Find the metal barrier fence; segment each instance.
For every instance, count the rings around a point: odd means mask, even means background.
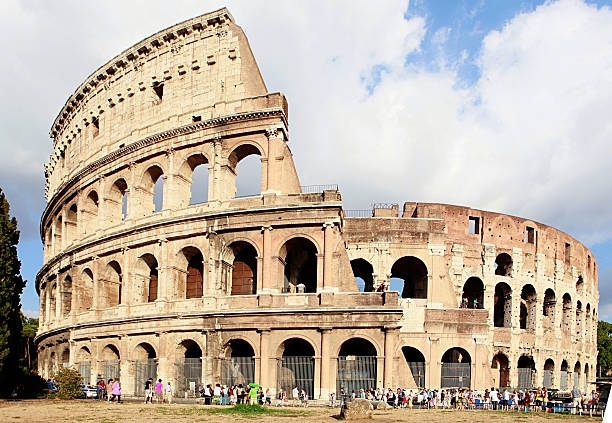
[[[338,189],[338,185],[336,184],[325,184],[323,185],[308,185],[300,186],[301,192],[304,193],[317,193],[322,192],[326,190],[333,190],[337,191]]]
[[[144,395],[144,386],[146,381],[150,378],[155,382],[157,378],[157,364],[155,359],[142,359],[140,360],[135,360],[134,365],[134,390],[135,394],[140,396]]]
[[[277,380],[277,390],[282,390],[286,392],[291,392],[293,388],[297,386],[299,390],[304,389],[308,394],[310,399],[314,397],[314,358],[311,356],[288,356],[278,359]]]
[[[103,370],[104,368],[103,375],[106,382],[107,380],[111,378],[116,379],[114,378],[120,377],[120,361],[118,360],[105,360],[104,363]]]
[[[175,392],[177,396],[184,397],[185,393],[192,397],[197,395],[197,390],[201,382],[202,368],[202,358],[185,358],[175,363]]]
[[[552,386],[553,371],[549,370],[544,370],[543,373],[543,387],[547,388],[551,388]]]
[[[340,392],[341,387],[348,395],[354,390],[357,394],[360,389],[368,389],[376,387],[377,371],[377,360],[375,356],[340,356],[338,360],[337,387],[336,392]]]
[[[518,368],[518,384],[517,388],[522,389],[533,389],[534,386],[535,372],[532,368]]]
[[[254,357],[250,356],[251,357],[234,357],[222,359],[221,366],[221,384],[229,386],[241,384],[246,385],[252,382],[255,382],[255,362]]]
[[[371,209],[365,209],[357,210],[353,209],[355,210],[344,210],[345,213],[345,217],[350,218],[369,218],[373,217],[373,210]]]
[[[412,373],[416,386],[421,388],[425,388],[425,362],[407,362],[408,365]]]
[[[568,376],[567,371],[561,371],[560,376],[560,388],[562,391],[567,389],[568,387]]]
[[[471,363],[442,363],[441,374],[441,388],[469,388],[471,384]]]
[[[80,361],[82,362],[78,362],[78,369],[80,376],[81,374],[82,383],[87,385],[91,383],[91,365],[90,361]]]

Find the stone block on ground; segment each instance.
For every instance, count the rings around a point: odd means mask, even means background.
[[[340,416],[341,419],[350,420],[355,420],[370,419],[372,416],[372,412],[374,408],[369,400],[363,399],[356,399],[344,403],[341,409]]]

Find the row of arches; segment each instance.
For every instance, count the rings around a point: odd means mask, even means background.
[[[96,308],[105,308],[113,307],[123,304],[141,304],[154,302],[163,295],[168,284],[177,285],[173,298],[193,299],[203,297],[207,290],[219,292],[223,295],[253,295],[261,288],[259,263],[261,259],[261,254],[253,243],[243,240],[238,240],[230,243],[222,249],[220,269],[219,275],[215,274],[216,281],[206,281],[208,262],[201,250],[194,246],[186,246],[179,251],[170,268],[172,272],[167,270],[164,280],[157,257],[152,253],[146,253],[139,256],[132,267],[128,282],[126,278],[124,266],[115,258],[103,265],[84,265],[76,277],[77,281],[73,285],[71,275],[64,276],[61,291],[62,298],[61,317],[69,315],[72,309],[71,305],[74,301],[74,313],[82,313],[91,309],[97,300]],[[300,236],[288,239],[279,249],[278,258],[283,268],[281,285],[283,292],[298,292],[313,293],[317,292],[319,251],[313,240]],[[43,322],[50,323],[56,320],[56,316],[60,308],[56,302],[57,286],[55,280],[49,280],[40,287],[41,317]]]
[[[242,144],[230,152],[227,159],[228,165],[223,180],[225,185],[223,189],[213,186],[214,179],[210,177],[210,162],[205,153],[196,153],[186,157],[176,173],[169,179],[167,165],[160,162],[149,166],[137,176],[119,175],[101,191],[96,188],[87,191],[82,198],[72,202],[50,222],[45,231],[45,252],[51,257],[81,237],[95,233],[98,228],[116,226],[128,217],[136,218],[143,217],[171,208],[179,209],[196,204],[205,203],[212,199],[213,192],[224,191],[216,195],[224,199],[252,195],[257,195],[261,192],[262,154],[261,148],[254,144]],[[134,185],[129,185],[132,180]]]

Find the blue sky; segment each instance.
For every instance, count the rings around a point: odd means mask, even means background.
[[[226,6],[246,32],[270,92],[285,92],[290,104],[291,145],[302,184],[339,183],[346,208],[365,209],[372,202],[435,201],[465,205],[527,217],[563,230],[585,243],[595,253],[600,269],[600,317],[612,320],[612,199],[608,199],[612,182],[609,111],[612,106],[612,84],[606,76],[612,74],[612,14],[609,1],[509,1],[505,0],[381,2],[185,1],[171,5],[160,1],[108,2],[103,9],[77,0],[58,2],[8,0],[0,6],[1,45],[7,58],[1,83],[0,138],[5,151],[0,160],[0,185],[10,201],[23,233],[19,251],[27,287],[22,297],[23,309],[35,316],[39,301],[32,284],[42,263],[42,247],[38,233],[39,217],[45,205],[43,165],[52,149],[47,132],[60,107],[85,77],[119,52],[143,38],[178,21]]]

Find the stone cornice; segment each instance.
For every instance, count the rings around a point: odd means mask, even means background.
[[[197,122],[161,132],[147,137],[143,139],[130,144],[120,149],[110,153],[86,166],[69,179],[59,186],[53,196],[49,201],[41,217],[40,230],[41,239],[44,243],[44,231],[45,223],[61,197],[79,180],[91,173],[116,160],[148,146],[180,136],[189,134],[215,127],[226,125],[230,123],[259,119],[269,117],[280,117],[286,125],[286,117],[282,109],[273,108],[250,112],[245,112],[214,118],[201,122]]]
[[[216,11],[187,20],[160,31],[146,38],[119,54],[92,73],[75,91],[68,99],[56,118],[50,130],[49,136],[55,141],[57,134],[62,132],[66,124],[70,122],[75,115],[89,98],[92,91],[96,91],[98,86],[111,77],[116,78],[123,74],[126,69],[131,69],[148,56],[154,51],[187,35],[195,31],[201,32],[208,27],[214,27],[225,22],[234,22],[233,18],[225,7]]]

